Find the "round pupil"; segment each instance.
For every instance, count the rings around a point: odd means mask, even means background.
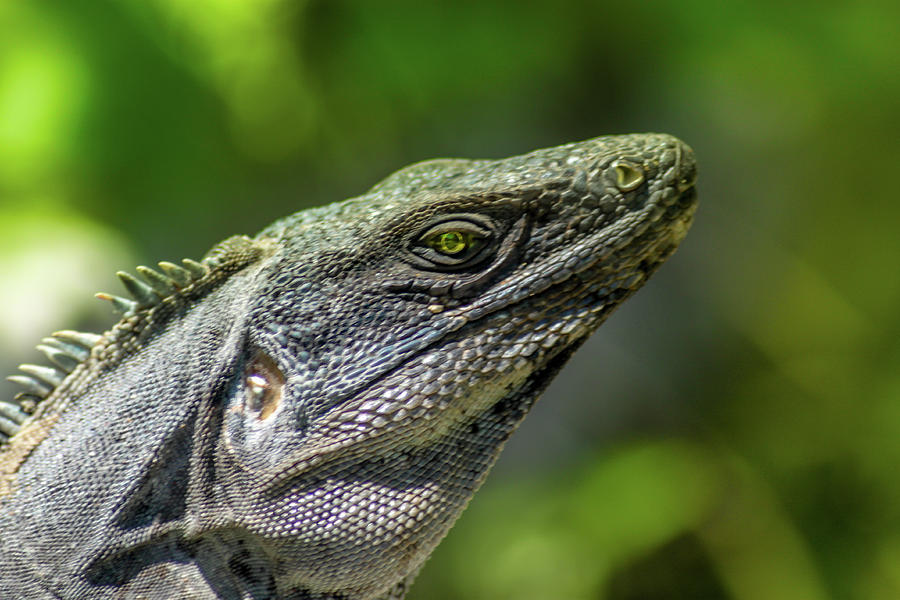
[[[438,245],[441,251],[451,254],[455,254],[461,252],[466,248],[467,244],[466,240],[462,232],[454,231],[441,234],[439,238]]]

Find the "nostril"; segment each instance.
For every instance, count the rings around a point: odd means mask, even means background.
[[[619,189],[624,192],[630,191],[637,188],[644,180],[644,173],[639,167],[625,160],[619,160],[612,164],[615,171],[616,180],[616,184]]]

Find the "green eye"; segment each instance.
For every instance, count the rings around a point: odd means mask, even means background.
[[[455,269],[474,266],[491,254],[485,250],[490,249],[494,231],[489,221],[484,217],[471,215],[454,215],[434,224],[423,232],[409,247],[410,252],[421,259],[420,263],[424,268]]]
[[[430,236],[426,241],[428,245],[440,253],[448,255],[454,255],[462,253],[472,245],[473,237],[471,233],[460,231],[449,231]]]

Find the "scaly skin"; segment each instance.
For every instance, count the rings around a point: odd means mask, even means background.
[[[365,600],[402,598],[412,578],[470,500],[506,441],[548,383],[583,340],[671,254],[686,233],[694,211],[695,163],[690,149],[669,135],[608,136],[497,161],[435,160],[404,168],[356,199],[300,212],[275,223],[253,238],[233,237],[214,248],[202,263],[162,264],[163,274],[141,269],[145,283],[122,276],[134,299],[111,299],[125,313],[120,323],[97,339],[64,332],[47,341],[58,368],[19,378],[28,392],[0,407],[0,429],[13,436],[0,449],[0,598],[269,598]]]

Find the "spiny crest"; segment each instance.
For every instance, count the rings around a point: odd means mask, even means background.
[[[37,409],[39,403],[53,392],[71,372],[87,360],[92,348],[104,337],[98,334],[65,330],[56,332],[41,341],[37,349],[44,353],[52,364],[48,366],[25,364],[19,366],[20,373],[6,378],[20,385],[25,388],[11,400],[0,400],[0,444],[13,436]],[[136,268],[141,279],[120,270],[117,275],[131,298],[98,293],[96,297],[110,302],[114,310],[127,317],[141,310],[151,309],[164,299],[177,293],[209,274],[211,265],[184,258],[181,266],[166,261],[158,263],[162,272],[141,265]]]
[[[123,315],[128,316],[139,310],[151,308],[156,305],[163,299],[172,295],[181,289],[202,278],[209,272],[209,267],[203,263],[187,259],[182,259],[183,267],[172,263],[163,261],[158,263],[163,273],[145,266],[139,266],[135,269],[143,279],[143,281],[124,271],[120,271],[116,274],[131,297],[127,298],[104,293],[95,294],[97,298],[111,302],[113,309]]]

